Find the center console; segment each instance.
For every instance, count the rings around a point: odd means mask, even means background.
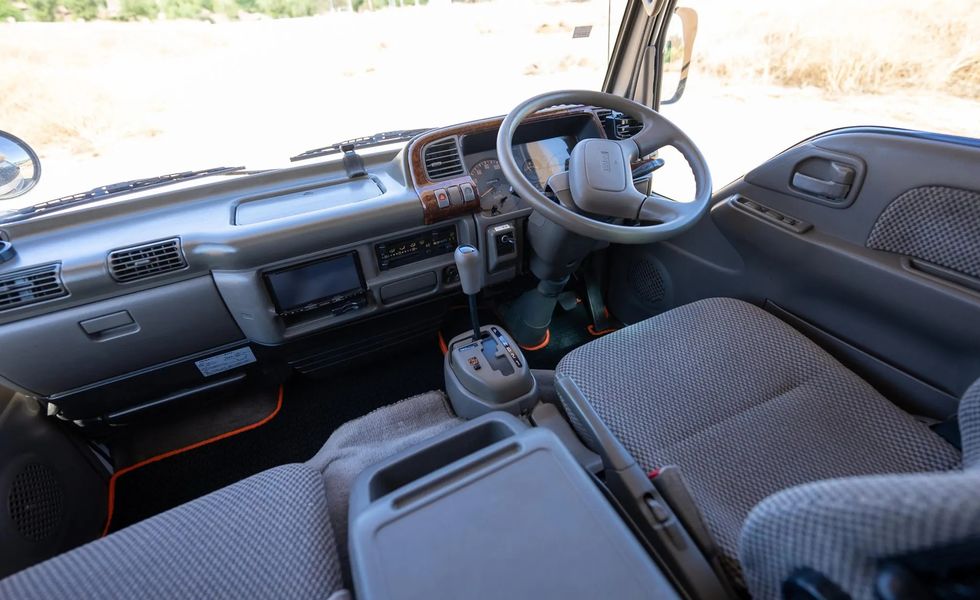
[[[518,415],[528,412],[537,401],[537,383],[519,346],[500,325],[479,326],[476,298],[482,286],[484,270],[481,254],[474,246],[462,245],[455,250],[454,259],[463,292],[468,297],[472,331],[455,336],[447,345],[445,360],[445,377],[447,393],[456,413],[463,418],[474,418],[491,411],[502,410]]]
[[[678,594],[627,525],[554,434],[543,428],[531,428],[509,414],[495,412],[471,421],[390,458],[362,472],[352,490],[350,506],[349,547],[355,588],[360,599],[434,598],[678,598]]]

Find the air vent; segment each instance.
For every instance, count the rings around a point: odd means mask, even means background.
[[[423,157],[426,173],[430,180],[437,180],[462,175],[464,171],[455,138],[449,138],[428,145],[424,150]]]
[[[642,124],[623,113],[608,109],[601,108],[593,110],[597,117],[603,124],[607,131],[611,131],[615,139],[626,139],[638,133],[642,128]]]
[[[613,111],[611,109],[603,108],[595,108],[593,111],[596,116],[600,122],[605,123],[607,118],[612,115]]]
[[[111,252],[108,257],[108,262],[111,275],[117,282],[128,282],[178,270],[186,268],[187,264],[182,253],[179,238],[166,240],[118,250]]]
[[[0,310],[6,310],[25,306],[44,301],[62,297],[68,294],[60,278],[60,265],[55,264],[0,275]]]

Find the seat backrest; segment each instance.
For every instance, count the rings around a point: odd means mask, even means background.
[[[299,463],[268,470],[0,580],[0,598],[40,599],[207,598],[346,598],[329,518],[323,481],[319,471]]]
[[[742,530],[739,546],[739,559],[750,591],[755,598],[781,598],[783,581],[802,569],[816,571],[854,599],[875,598],[875,582],[882,559],[951,545],[980,538],[980,383],[979,379],[964,394],[959,407],[959,422],[963,447],[962,470],[945,472],[857,477],[822,481],[790,488],[766,498],[752,510]]]

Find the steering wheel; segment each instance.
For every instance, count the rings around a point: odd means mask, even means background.
[[[653,109],[619,96],[595,91],[566,90],[543,94],[524,101],[508,114],[500,127],[496,142],[499,163],[503,174],[520,197],[544,217],[573,232],[592,239],[624,244],[646,244],[670,238],[693,226],[708,209],[712,191],[711,177],[706,161],[691,139],[676,126]],[[642,123],[642,130],[626,140],[592,138],[580,141],[572,150],[567,171],[550,177],[547,183],[559,197],[559,203],[552,200],[529,181],[518,164],[513,152],[513,137],[520,123],[528,116],[542,109],[565,104],[581,104],[608,108],[628,114]],[[695,199],[691,202],[677,202],[657,194],[647,195],[637,190],[633,182],[631,163],[669,144],[677,148],[693,172],[696,186]],[[608,222],[608,218],[652,222],[657,224],[630,226]]]

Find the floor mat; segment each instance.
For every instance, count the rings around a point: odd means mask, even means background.
[[[591,315],[583,303],[579,303],[571,311],[566,311],[557,306],[549,328],[549,335],[548,344],[537,350],[523,350],[531,369],[555,369],[559,361],[569,352],[596,338],[587,329],[592,325]]]
[[[305,461],[315,454],[334,430],[349,421],[404,398],[444,387],[442,359],[435,339],[423,344],[404,348],[398,356],[333,375],[326,379],[295,378],[286,384],[282,407],[274,417],[260,427],[167,458],[133,470],[118,478],[115,488],[114,511],[109,530],[114,531],[262,471],[282,464]]]
[[[362,470],[409,447],[463,422],[453,414],[446,397],[442,392],[433,391],[406,399],[392,405],[383,407],[367,415],[343,425],[332,434],[323,447],[307,464],[323,472],[326,485],[328,508],[336,539],[347,540],[348,500],[353,482]],[[346,544],[340,544],[340,558],[346,569],[348,559]]]
[[[279,393],[278,386],[266,389],[246,388],[224,393],[216,393],[204,398],[197,399],[191,404],[184,402],[166,410],[157,411],[140,422],[122,428],[110,441],[114,462],[118,470],[179,449],[241,429],[262,420],[276,410]]]

